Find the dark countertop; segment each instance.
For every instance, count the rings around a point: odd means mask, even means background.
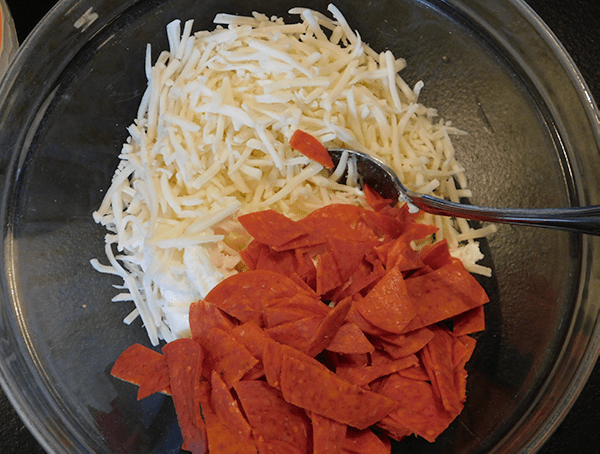
[[[597,67],[600,60],[600,2],[596,0],[528,0],[529,4],[541,17],[564,45],[578,66],[596,101],[600,103],[600,72]],[[591,376],[571,411],[546,444],[541,450],[539,454],[555,454],[567,452],[576,452],[580,454],[600,453],[600,362],[595,368]],[[43,453],[44,451],[32,436],[21,421],[4,394],[0,388],[0,449],[4,454],[21,453]],[[22,42],[35,25],[56,2],[53,0],[6,0],[16,24],[19,42]]]

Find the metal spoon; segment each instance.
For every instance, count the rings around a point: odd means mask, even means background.
[[[392,170],[378,159],[362,152],[340,148],[327,150],[337,166],[344,152],[348,151],[348,158],[355,160],[357,172],[360,177],[362,184],[367,184],[374,189],[385,198],[390,198],[395,205],[398,201],[405,201],[428,213],[447,216],[464,218],[473,220],[541,227],[594,235],[600,235],[600,206],[557,208],[495,208],[474,206],[451,202],[427,195],[414,192],[407,189]]]

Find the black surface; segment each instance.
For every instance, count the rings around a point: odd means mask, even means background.
[[[563,44],[576,63],[596,100],[600,101],[600,72],[597,67],[600,60],[600,0],[528,0],[529,4],[542,18]],[[595,368],[588,382],[571,411],[546,444],[539,452],[543,454],[554,454],[570,452],[581,454],[600,453],[600,363]],[[0,389],[0,452],[7,454],[18,453],[43,453],[44,451],[32,436],[16,414],[4,393]],[[23,42],[37,23],[56,2],[53,0],[6,0],[16,25],[19,42]]]

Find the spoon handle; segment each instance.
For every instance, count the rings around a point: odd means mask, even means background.
[[[451,202],[425,195],[410,193],[411,203],[424,211],[434,214],[498,223],[506,223],[542,227],[592,235],[600,235],[600,206],[573,207],[563,208],[542,208],[538,209],[520,208],[493,208],[473,206]]]

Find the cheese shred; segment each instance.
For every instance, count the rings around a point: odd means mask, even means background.
[[[106,228],[106,266],[94,259],[91,264],[99,271],[120,276],[124,280],[123,291],[114,301],[133,301],[136,307],[124,321],[128,324],[140,316],[153,345],[190,334],[186,307],[206,295],[218,282],[242,269],[238,252],[251,241],[234,219],[241,214],[270,207],[296,220],[327,203],[365,204],[363,192],[336,182],[341,167],[330,176],[319,166],[290,148],[288,141],[297,128],[312,134],[327,147],[348,147],[376,155],[396,171],[407,187],[447,199],[469,194],[463,169],[457,161],[450,137],[466,134],[437,117],[437,112],[417,102],[424,83],[419,81],[412,89],[398,74],[407,64],[389,50],[378,54],[366,44],[333,4],[327,8],[332,17],[306,8],[293,8],[289,13],[298,16],[298,23],[286,24],[283,19],[254,12],[250,17],[217,14],[214,29],[192,32],[193,20],[167,24],[168,50],[161,51],[154,62],[150,45],[144,50],[147,87],[120,155],[120,163],[106,196],[92,218]],[[422,221],[441,226],[436,239],[449,238],[452,251],[474,271],[489,275],[488,269],[474,263],[482,258],[473,239],[491,233],[491,228],[475,232],[466,224],[424,216]],[[350,159],[348,185],[356,185],[359,181]]]

